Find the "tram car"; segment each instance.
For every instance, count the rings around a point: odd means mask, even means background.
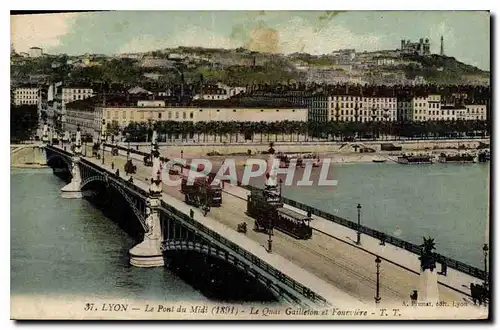
[[[188,184],[189,169],[184,168],[182,173],[181,190],[185,197],[185,202],[190,205],[193,205],[197,207],[205,205],[220,207],[222,203],[222,184],[219,180],[215,178],[216,173],[211,173],[207,176],[195,178],[193,184]]]
[[[276,229],[284,233],[297,239],[310,239],[312,236],[312,229],[310,226],[311,217],[304,215],[283,207],[284,206],[279,195],[275,189],[267,189],[260,193],[253,192],[248,196],[247,207],[247,214],[255,219],[255,231],[267,232],[270,229]]]

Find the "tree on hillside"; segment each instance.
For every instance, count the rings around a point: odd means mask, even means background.
[[[38,120],[37,107],[33,105],[25,105],[17,106],[11,105],[11,142],[13,142],[29,140],[29,138],[36,134],[36,130],[38,125]]]
[[[107,124],[106,131],[107,135],[114,136],[115,136],[119,135],[120,129],[120,127],[117,121],[115,120],[111,121],[113,122]]]

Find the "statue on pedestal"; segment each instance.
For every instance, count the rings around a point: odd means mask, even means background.
[[[153,135],[151,148],[152,166],[151,178],[150,193],[153,195],[161,195],[162,189],[162,174],[163,168],[160,159],[160,153],[158,149],[157,140],[157,136],[156,131],[153,131]]]
[[[427,240],[424,236],[424,244],[421,245],[422,251],[421,257],[419,257],[419,258],[421,262],[421,270],[424,271],[428,269],[432,272],[436,267],[436,257],[434,252],[432,251],[436,248],[435,247],[434,239],[430,238],[430,236]]]

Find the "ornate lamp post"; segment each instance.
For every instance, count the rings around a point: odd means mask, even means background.
[[[105,146],[103,142],[102,147],[102,164],[106,163],[105,162]]]
[[[487,264],[488,248],[488,244],[484,244],[483,248],[484,258],[484,268],[485,276],[484,281],[486,287],[488,285],[488,281]]]
[[[361,243],[360,234],[361,236],[360,227],[360,218],[361,206],[359,203],[357,206],[357,237],[356,244],[358,245],[362,244]]]
[[[374,297],[376,305],[377,304],[379,303],[381,299],[380,294],[380,266],[381,260],[378,255],[375,260],[376,266],[376,296]]]
[[[273,221],[272,217],[269,217],[268,237],[268,251],[266,252],[271,253],[272,251],[272,245],[273,227]]]
[[[279,186],[280,200],[282,196],[282,182],[283,182],[281,178],[280,178],[279,182]]]
[[[102,152],[102,164],[104,164],[105,160],[105,152],[106,134],[106,123],[104,119],[102,121],[101,134]]]
[[[127,157],[127,161],[129,160],[130,154],[130,133],[126,133],[126,138],[128,142]]]

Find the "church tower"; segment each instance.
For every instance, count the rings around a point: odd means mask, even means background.
[[[440,55],[443,56],[444,56],[444,40],[443,36],[441,36],[440,49]]]

